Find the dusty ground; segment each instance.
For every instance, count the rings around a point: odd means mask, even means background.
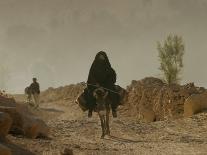
[[[170,155],[173,154],[181,155],[207,154],[207,113],[203,113],[195,116],[193,118],[183,119],[172,121],[163,121],[146,124],[137,122],[132,118],[127,116],[121,112],[119,112],[119,117],[116,119],[111,118],[111,136],[104,139],[105,140],[100,139],[101,133],[100,124],[96,113],[93,114],[93,118],[89,119],[87,117],[87,113],[83,113],[75,103],[71,103],[68,101],[65,105],[61,104],[61,106],[57,103],[49,103],[41,105],[40,109],[34,112],[45,120],[51,128],[51,139],[39,139],[33,140],[22,137],[17,137],[9,136],[10,140],[26,148],[39,155],[59,155],[66,148],[72,149],[75,155],[136,155],[145,154],[143,155],[153,154],[157,155],[166,154]]]

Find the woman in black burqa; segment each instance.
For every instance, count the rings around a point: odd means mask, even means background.
[[[93,85],[95,85],[100,86],[111,90],[114,91],[116,91],[115,87],[116,79],[116,73],[114,69],[112,68],[106,53],[103,51],[99,51],[101,52],[98,52],[93,62],[89,72],[87,83],[87,87],[84,91],[84,95],[87,102],[88,107],[89,111],[88,113],[88,117],[90,117],[92,116],[92,112],[94,109],[96,105],[96,101],[94,97],[93,96],[93,92],[97,87]],[[111,107],[112,109],[112,113],[113,117],[117,117],[116,109],[119,103],[119,95],[113,92],[110,92],[109,90],[109,94],[112,101]]]

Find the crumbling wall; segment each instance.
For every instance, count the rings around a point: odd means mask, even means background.
[[[193,83],[190,83],[182,86],[180,85],[173,85],[169,86],[165,84],[162,80],[152,77],[148,77],[138,81],[133,80],[131,84],[127,87],[128,94],[128,98],[126,103],[125,104],[126,109],[131,116],[135,116],[139,119],[147,121],[152,121],[154,116],[157,121],[161,120],[179,118],[183,116],[184,110],[184,103],[187,98],[193,94],[199,94],[207,90],[203,89],[205,88],[195,87]],[[146,119],[147,116],[150,120]]]
[[[49,88],[45,91],[41,93],[41,102],[51,102],[63,100],[75,101],[75,100],[83,91],[85,87],[85,84],[83,83],[80,83],[76,84],[72,84],[67,86],[56,88]]]

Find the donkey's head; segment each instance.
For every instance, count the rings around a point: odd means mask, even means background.
[[[97,101],[101,100],[99,101],[104,100],[105,100],[108,95],[108,92],[102,88],[98,88],[94,90],[93,95],[96,99]]]
[[[99,112],[107,110],[106,109],[106,99],[108,95],[108,91],[107,91],[102,88],[98,88],[94,90],[93,96],[95,97],[97,106],[96,107],[96,111]]]

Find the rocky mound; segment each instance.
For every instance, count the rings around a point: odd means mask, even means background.
[[[47,89],[47,90],[41,93],[41,102],[44,103],[50,102],[54,102],[58,101],[60,103],[62,100],[62,104],[63,103],[68,100],[70,101],[74,101],[82,92],[85,87],[85,84],[83,83],[79,83],[77,84],[72,84],[67,86],[56,88],[52,88],[52,87]]]
[[[200,87],[195,87],[194,83],[190,83],[183,85],[174,85],[168,86],[161,80],[157,78],[152,77],[148,77],[137,81],[133,80],[129,86],[127,86],[127,96],[124,105],[120,108],[120,112],[125,116],[137,117],[137,120],[142,120],[148,122],[164,120],[180,118],[184,116],[184,110],[186,112],[185,116],[190,116],[195,113],[202,110],[203,108],[207,108],[207,105],[203,105],[205,101],[202,101],[202,106],[194,106],[195,104],[197,105],[201,104],[200,101],[195,101],[195,99],[190,99],[193,95],[199,95],[204,94],[205,97],[206,88]],[[79,83],[77,84],[72,84],[67,86],[56,88],[49,88],[45,91],[41,93],[41,103],[47,103],[54,102],[58,104],[68,105],[68,103],[73,103],[82,92],[85,87],[85,83]],[[195,102],[200,102],[197,104],[193,102]],[[197,96],[196,99],[201,97]],[[206,96],[207,99],[207,93]]]
[[[25,136],[28,138],[36,138],[40,136],[48,137],[49,129],[47,125],[40,119],[33,115],[27,107],[23,105],[17,103],[14,99],[4,95],[0,95],[0,154],[9,155],[13,154],[16,155],[18,154],[21,155],[23,154],[28,155],[34,154],[17,146],[11,143],[7,140],[7,134],[9,133],[13,135],[20,135]]]
[[[206,91],[205,89],[200,87],[196,87],[193,83],[191,83],[184,85],[173,85],[169,86],[165,84],[162,80],[152,77],[148,77],[138,81],[132,81],[131,85],[127,86],[128,96],[127,102],[125,106],[127,111],[133,116],[135,116],[139,119],[149,122],[169,119],[173,119],[183,117],[184,111],[184,104],[186,100],[190,96],[194,94],[201,94],[205,92]]]

